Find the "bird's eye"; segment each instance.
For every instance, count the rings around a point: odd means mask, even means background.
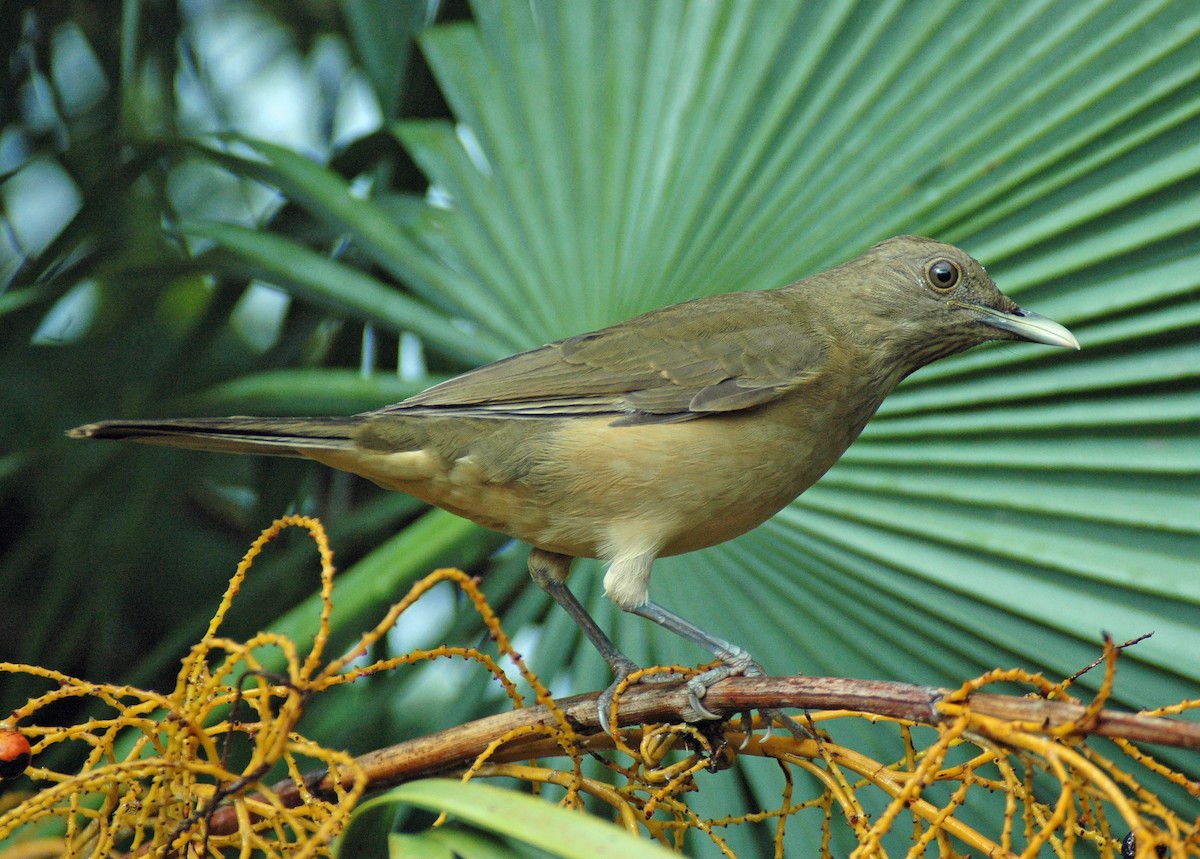
[[[928,282],[937,290],[949,290],[957,284],[961,276],[961,272],[957,264],[947,259],[938,259],[928,265],[926,270]]]

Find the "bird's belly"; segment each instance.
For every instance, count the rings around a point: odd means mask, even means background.
[[[671,555],[722,543],[758,526],[816,481],[839,456],[857,433],[836,430],[845,422],[823,420],[809,408],[801,422],[784,410],[769,408],[674,423],[611,426],[611,417],[559,419],[553,422],[480,421],[476,432],[452,445],[429,443],[417,450],[395,451],[363,449],[307,452],[310,457],[401,491],[539,547],[570,556],[609,559],[629,554]]]
[[[833,464],[853,438],[817,433],[814,441],[799,437],[793,422],[767,420],[760,411],[676,423],[609,427],[607,421],[567,421],[549,448],[555,452],[530,473],[530,484],[538,498],[554,498],[543,529],[529,542],[561,553],[610,559],[640,549],[658,556],[678,554],[725,542],[760,525],[811,485]]]

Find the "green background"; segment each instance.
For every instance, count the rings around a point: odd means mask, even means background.
[[[770,672],[824,674],[950,685],[999,665],[1070,675],[1098,655],[1102,630],[1119,640],[1156,633],[1121,657],[1116,704],[1141,709],[1200,695],[1200,499],[1200,6],[1189,2],[491,2],[430,4],[348,2],[216,4],[206,13],[126,2],[119,22],[84,5],[6,5],[1,151],[5,213],[0,302],[0,655],[99,679],[163,685],[200,631],[242,550],[279,513],[315,512],[329,525],[340,569],[341,636],[348,641],[437,563],[476,571],[510,631],[557,695],[603,688],[608,671],[566,618],[526,581],[523,548],[411,500],[303,462],[247,459],[63,439],[64,429],[99,418],[199,414],[345,414],[396,401],[437,379],[500,356],[703,294],[778,286],[848,258],[894,233],[928,234],[966,247],[1015,300],[1072,328],[1081,353],[1023,344],[985,346],[909,378],[829,475],[771,522],[734,542],[656,564],[653,598],[754,652]],[[360,752],[502,706],[478,672],[420,670],[374,680],[311,711],[315,733]],[[284,616],[316,589],[315,552],[288,538],[255,568],[226,631],[305,627],[305,611]],[[626,652],[642,662],[703,660],[702,654],[615,610],[602,596],[596,563],[580,563],[570,583]],[[778,801],[778,772],[749,766],[705,779],[695,807],[711,815]],[[394,648],[475,641],[475,619],[443,593],[391,641]],[[22,700],[32,689],[6,679],[0,707]],[[1195,774],[1194,756],[1163,752],[1163,758]],[[760,849],[752,831],[729,835],[745,851]],[[273,119],[286,106],[302,120]]]

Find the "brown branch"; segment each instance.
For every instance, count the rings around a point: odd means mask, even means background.
[[[885,681],[795,676],[791,677],[732,677],[713,686],[704,697],[705,706],[728,717],[752,709],[853,710],[936,725],[942,717],[936,705],[953,690]],[[356,759],[368,774],[368,791],[376,791],[415,779],[459,772],[469,766],[492,740],[519,728],[554,724],[554,717],[546,706],[534,706],[484,718],[365,754]],[[1088,727],[1087,734],[1124,738],[1132,741],[1200,750],[1200,723],[1102,710]],[[1047,731],[1077,721],[1085,714],[1085,706],[1037,698],[975,693],[968,698],[973,713],[1030,724]],[[621,724],[680,722],[692,715],[683,684],[648,683],[631,687],[620,697]],[[599,730],[596,692],[556,702],[576,730],[585,737],[583,747],[588,750],[612,748],[612,739]],[[506,744],[488,759],[500,763],[562,754],[562,748],[551,735],[529,735]],[[226,834],[237,830],[236,810],[228,806],[216,810],[209,821],[212,834]],[[318,795],[332,796],[334,784],[329,777],[316,772],[305,779],[310,789]],[[300,795],[294,784],[287,779],[273,788],[287,804],[300,804]]]

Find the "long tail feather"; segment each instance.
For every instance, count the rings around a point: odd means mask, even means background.
[[[277,418],[229,417],[155,420],[104,421],[85,425],[68,431],[67,435],[74,438],[118,439],[200,450],[265,455],[302,457],[304,450],[323,449],[348,449],[353,446],[350,436],[357,419],[352,417],[310,418]]]

